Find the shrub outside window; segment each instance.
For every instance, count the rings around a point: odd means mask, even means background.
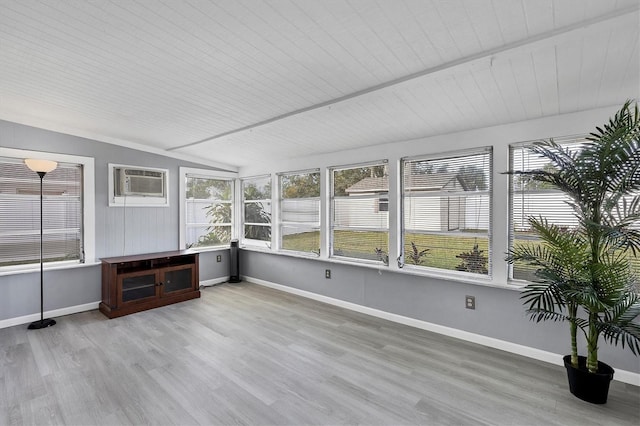
[[[199,176],[195,174],[186,174],[185,201],[185,225],[186,231],[185,240],[187,248],[196,247],[212,247],[224,245],[228,245],[231,239],[233,220],[232,208],[233,202],[233,180]]]
[[[492,154],[490,147],[439,156],[408,158],[402,160],[402,202],[403,216],[402,237],[404,264],[419,268],[432,268],[485,275],[490,275],[491,196]]]
[[[388,238],[389,218],[387,205],[389,188],[388,169],[386,162],[374,163],[348,167],[336,167],[330,169],[331,183],[331,256],[374,261],[388,264]]]
[[[279,219],[280,233],[280,249],[298,252],[320,254],[320,172],[316,170],[307,172],[283,173],[279,175],[280,203]]]

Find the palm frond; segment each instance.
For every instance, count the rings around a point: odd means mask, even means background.
[[[520,298],[524,300],[523,303],[528,305],[528,312],[557,312],[565,306],[566,302],[564,296],[558,287],[550,283],[538,282],[536,283],[531,283],[525,287],[521,294]]]
[[[613,248],[624,250],[631,250],[634,256],[637,256],[640,251],[640,194],[629,200],[626,198],[613,197],[611,202],[616,204],[611,208],[603,211],[601,229],[604,237]]]
[[[535,268],[536,281],[526,286],[520,294],[531,321],[569,321],[576,326],[571,328],[574,343],[576,327],[585,333],[589,363],[597,362],[597,335],[602,335],[607,342],[629,347],[636,354],[640,355],[640,296],[637,292],[637,278],[632,274],[629,258],[629,250],[635,257],[640,251],[640,113],[638,105],[628,100],[609,121],[596,129],[578,149],[561,146],[552,140],[535,143],[528,151],[544,158],[551,167],[525,171],[511,171],[506,174],[525,176],[531,181],[551,184],[568,197],[567,204],[572,209],[578,225],[569,231],[540,218],[529,218],[530,227],[540,237],[540,245],[515,245],[508,253],[507,259],[510,263],[523,262]],[[578,306],[585,311],[586,316],[577,315]]]
[[[550,321],[557,322],[568,321],[573,319],[563,313],[552,310],[536,309],[528,309],[526,312],[530,320],[535,322]]]
[[[635,355],[640,355],[640,325],[636,320],[640,314],[640,296],[635,293],[627,293],[608,311],[603,316],[602,320],[596,324],[600,332],[603,336],[605,340],[614,345],[620,343],[622,347],[628,346]]]
[[[632,108],[632,101],[627,101],[619,111],[603,127],[599,127],[587,138],[589,142],[585,146],[579,153],[576,159],[577,166],[583,168],[588,171],[588,177],[592,184],[604,184],[604,187],[594,189],[601,192],[603,190],[612,193],[630,194],[640,190],[640,115],[637,104]]]

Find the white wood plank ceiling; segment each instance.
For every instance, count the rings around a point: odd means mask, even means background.
[[[621,104],[628,98],[640,99],[639,0],[215,0],[46,0],[0,0],[0,119],[17,122],[203,162],[238,167],[264,160],[312,155]]]

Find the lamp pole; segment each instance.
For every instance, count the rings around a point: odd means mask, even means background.
[[[44,276],[43,271],[43,188],[43,180],[46,173],[54,170],[57,166],[57,162],[46,160],[27,159],[24,164],[39,175],[40,179],[40,309],[41,313],[39,321],[32,322],[28,327],[28,329],[39,329],[49,327],[55,325],[56,321],[52,319],[44,319],[43,310],[44,312],[43,287]]]

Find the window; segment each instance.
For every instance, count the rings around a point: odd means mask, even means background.
[[[243,211],[243,244],[257,246],[270,247],[271,239],[271,222],[272,218],[271,207],[271,180],[270,176],[257,177],[242,179]]]
[[[184,225],[185,229],[184,246],[188,248],[195,247],[213,247],[223,245],[228,245],[232,237],[233,215],[233,180],[229,178],[218,178],[192,173],[186,173],[184,177],[185,181],[185,198],[184,205],[185,221]]]
[[[388,200],[389,183],[388,176],[388,168],[385,162],[350,167],[330,168],[331,184],[331,256],[376,261],[388,264],[388,209],[380,208],[384,199]]]
[[[284,173],[279,175],[280,199],[280,213],[279,217],[280,225],[280,249],[308,253],[320,254],[320,172],[317,170],[309,172]]]
[[[389,210],[389,202],[388,193],[382,193],[379,195],[378,204],[378,211],[381,212],[388,212]]]
[[[490,148],[446,155],[403,159],[402,164],[403,227],[402,236],[404,263],[416,267],[433,268],[488,275],[490,270],[490,238],[492,157]]]
[[[532,181],[523,176],[511,175],[510,220],[509,247],[520,244],[539,241],[528,222],[528,216],[544,216],[552,223],[569,228],[577,224],[572,208],[567,204],[569,198],[550,184]],[[522,171],[552,167],[548,161],[528,151],[527,144],[510,146],[510,170],[517,171]],[[521,263],[517,263],[511,266],[510,277],[514,279],[525,280],[534,280],[535,267]],[[573,151],[578,151],[581,140],[558,141]]]
[[[39,158],[52,160],[58,162],[56,169],[46,174],[42,182],[43,198],[43,261],[47,263],[67,261],[78,263],[85,262],[85,257],[93,262],[94,250],[94,223],[93,210],[94,200],[93,159],[83,157],[0,148],[0,267],[17,268],[26,265],[40,264],[40,177],[25,165],[24,158]]]
[[[569,230],[579,224],[572,208],[569,204],[570,198],[551,184],[532,181],[525,176],[513,175],[511,179],[510,210],[510,221],[509,248],[513,247],[519,244],[534,244],[540,240],[531,229],[528,220],[529,216],[544,217],[551,223]],[[510,170],[517,171],[524,171],[536,169],[543,169],[554,170],[548,160],[531,152],[527,148],[531,143],[511,145],[510,150]],[[535,279],[535,267],[521,263],[514,263],[510,269],[510,278],[517,280],[524,280],[531,281]],[[569,139],[555,139],[556,142],[573,152],[579,152],[582,143],[587,141],[583,138],[573,138]],[[632,267],[636,273],[640,275],[640,259],[629,254]]]

